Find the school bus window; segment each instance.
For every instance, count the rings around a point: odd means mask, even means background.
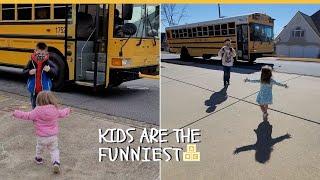
[[[208,27],[203,27],[203,36],[208,36]]]
[[[222,23],[221,28],[222,35],[227,35],[228,33],[227,28],[227,24],[223,24]]]
[[[182,29],[179,29],[179,36],[180,38],[183,37],[183,33]]]
[[[58,5],[54,5],[54,19],[65,19],[66,15],[66,11],[65,13],[66,10],[65,7],[66,9],[66,4],[56,4]],[[72,18],[71,17],[71,5],[68,5],[68,19]]]
[[[176,38],[179,38],[179,35],[178,30],[174,30]]]
[[[194,38],[195,37],[197,36],[197,32],[196,28],[192,28],[192,32]]]
[[[250,33],[250,40],[254,41],[258,41],[267,42],[272,41],[273,37],[273,28],[274,27],[260,24],[251,24],[250,27],[251,28]]]
[[[176,33],[175,35],[174,31],[172,31],[172,38],[176,38]]]
[[[235,23],[233,21],[232,23],[228,23],[228,28],[230,28],[234,29],[235,27]]]
[[[203,35],[202,32],[202,27],[197,27],[197,36],[200,37]]]
[[[185,29],[184,28],[183,33],[184,31],[183,36],[186,37],[188,36],[187,31],[187,29]]]
[[[216,25],[214,26],[215,28],[215,35],[217,36],[221,35],[220,29],[220,25]]]
[[[14,20],[15,18],[15,5],[13,4],[3,4],[2,7],[2,20]]]
[[[159,5],[134,4],[132,7],[131,13],[127,13],[130,11],[124,12],[122,14],[122,9],[126,10],[128,6],[129,9],[128,5],[122,4],[124,5],[118,5],[116,6],[115,17],[115,33],[114,33],[116,37],[122,37],[129,36],[122,33],[121,32],[121,27],[125,24],[130,23],[134,24],[137,28],[137,30],[134,36],[134,37],[149,38],[158,38],[159,36]],[[119,15],[118,17],[118,13],[119,11]]]
[[[192,37],[192,29],[188,29],[188,37]]]
[[[92,34],[95,29],[95,24],[97,8],[97,5],[93,5],[81,4],[83,5],[79,5],[79,6],[77,14],[77,19],[78,23],[77,30],[77,38],[83,40],[87,40]],[[98,22],[100,23],[98,32],[99,34],[99,38],[102,34],[102,22]],[[104,18],[99,18],[99,20],[102,20]],[[102,12],[103,9],[99,11]]]
[[[114,35],[117,37],[123,37],[124,35],[122,34],[122,30],[121,30],[123,23],[124,25],[124,20],[120,17],[122,17],[122,5],[116,5],[116,8],[114,12]],[[136,35],[137,37],[137,34]]]
[[[213,36],[214,34],[214,27],[213,26],[209,26],[208,28],[209,32],[209,36]]]
[[[156,36],[154,37],[159,37],[159,31],[160,25],[159,23],[160,7],[159,5],[146,5],[147,22],[148,22],[146,26],[146,32],[147,37],[151,37]]]
[[[31,20],[32,18],[32,5],[30,4],[18,4],[17,7],[18,16],[18,20]]]
[[[35,17],[36,21],[38,19],[50,19],[50,4],[36,4],[35,7]]]
[[[180,37],[184,38],[185,36],[184,29],[180,30],[182,31],[182,36]]]
[[[230,29],[228,30],[229,32],[228,31],[229,35],[234,35],[235,33],[235,29]]]

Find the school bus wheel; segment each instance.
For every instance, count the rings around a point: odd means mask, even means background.
[[[212,55],[208,54],[203,54],[202,58],[205,60],[211,60],[209,59],[213,56]]]
[[[109,86],[113,87],[117,87],[124,82],[122,81],[124,80],[119,80],[121,79],[115,81]]]
[[[235,58],[234,56],[233,61],[234,59],[234,64],[238,64],[239,62],[236,56]]]
[[[53,80],[53,90],[57,91],[61,91],[63,88],[65,84],[66,70],[66,66],[61,56],[53,52],[50,52],[50,56],[49,56],[51,61],[55,64],[57,73],[56,77]]]
[[[180,53],[180,60],[183,61],[188,61],[186,60],[190,59],[190,55],[187,48],[186,47],[182,47]]]
[[[260,57],[258,54],[251,54],[250,57],[249,62],[248,60],[249,64],[253,64],[256,59]]]

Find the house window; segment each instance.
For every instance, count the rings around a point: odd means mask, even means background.
[[[304,37],[304,30],[301,29],[301,27],[297,27],[297,28],[293,30],[291,35],[293,36],[291,37],[297,38]]]

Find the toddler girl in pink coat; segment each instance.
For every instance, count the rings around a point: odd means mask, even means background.
[[[58,142],[58,138],[57,136],[59,131],[58,128],[58,120],[67,117],[70,113],[70,108],[58,109],[58,105],[57,100],[53,94],[49,91],[43,91],[38,94],[36,101],[37,105],[35,109],[29,112],[25,112],[17,110],[14,111],[13,116],[20,119],[33,121],[35,129],[35,132],[37,140],[35,162],[42,165],[43,161],[41,154],[46,147],[50,152],[53,165],[53,173],[60,173],[60,164]]]

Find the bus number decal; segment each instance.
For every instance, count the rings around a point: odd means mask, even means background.
[[[65,32],[65,27],[57,27],[56,29],[56,33],[59,34],[64,34]]]

